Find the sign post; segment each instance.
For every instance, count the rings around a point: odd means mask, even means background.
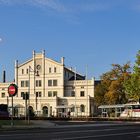
[[[27,115],[27,100],[29,100],[29,94],[28,93],[24,93],[23,96],[23,100],[25,100],[25,123],[27,121],[27,117],[28,116],[30,115],[29,114],[29,113],[28,111],[28,115]]]
[[[18,89],[17,85],[13,84],[10,84],[8,88],[8,92],[10,97],[11,97],[12,109],[11,122],[11,126],[13,126],[14,125],[13,120],[14,113],[13,106],[13,95],[14,97],[17,93]]]

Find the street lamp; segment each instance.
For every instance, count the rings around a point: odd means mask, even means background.
[[[30,72],[33,72],[35,76],[38,76],[39,76],[39,75],[38,71],[33,70],[31,67],[32,66],[29,66],[28,71],[29,80],[28,87],[29,87],[28,90],[29,97],[28,102],[28,125],[30,122],[30,108],[29,110],[30,104]],[[36,74],[37,75],[35,75],[35,74]],[[26,114],[27,116],[27,113]]]

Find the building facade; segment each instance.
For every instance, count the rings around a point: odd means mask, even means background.
[[[44,116],[48,117],[55,116],[63,117],[68,115],[68,112],[72,116],[93,116],[94,110],[94,79],[88,80],[87,81],[86,77],[78,73],[74,70],[67,68],[64,63],[64,58],[62,57],[60,62],[55,61],[46,57],[45,56],[45,50],[40,53],[36,53],[34,50],[32,58],[21,64],[20,65],[16,59],[15,64],[15,79],[14,83],[18,85],[18,91],[17,95],[13,97],[14,111],[14,116],[22,116],[27,115],[28,112],[34,112],[38,116]],[[11,107],[11,97],[9,97],[7,89],[10,83],[0,83],[0,94],[1,92],[0,101],[1,104],[8,104],[9,108]]]

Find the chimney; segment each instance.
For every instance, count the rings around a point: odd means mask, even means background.
[[[64,59],[66,58],[62,57],[61,58],[61,64],[64,65]]]
[[[3,74],[3,83],[7,82],[6,81],[6,73],[4,69]]]
[[[42,53],[44,57],[45,55],[45,50],[42,50]]]
[[[32,55],[33,53],[33,57],[35,57],[35,50],[33,50]]]

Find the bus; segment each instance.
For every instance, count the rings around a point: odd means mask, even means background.
[[[125,104],[124,106],[124,110],[120,115],[120,117],[140,117],[140,104]]]

